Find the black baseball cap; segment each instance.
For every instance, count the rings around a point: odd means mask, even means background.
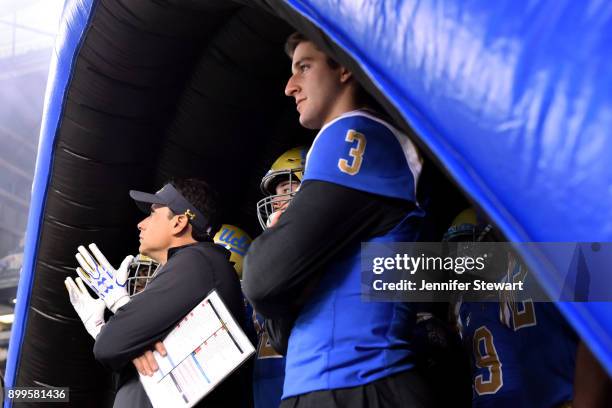
[[[147,193],[139,191],[131,190],[129,192],[130,197],[134,200],[139,209],[148,214],[150,210],[151,203],[166,206],[176,214],[181,214],[187,216],[189,222],[195,230],[204,233],[209,233],[210,228],[208,224],[208,221],[200,211],[185,198],[178,191],[171,183],[167,183],[158,191],[154,194]]]

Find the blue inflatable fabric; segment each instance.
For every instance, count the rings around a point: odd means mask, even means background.
[[[427,1],[403,0],[287,0],[292,7],[315,24],[359,63],[375,85],[385,94],[415,131],[423,145],[432,152],[448,173],[474,201],[482,207],[512,242],[612,242],[612,167],[608,159],[612,154],[612,92],[612,3],[596,0],[582,2],[562,1],[472,1],[450,0]],[[612,305],[605,303],[558,303],[560,309],[612,375]],[[521,253],[545,288],[552,289],[563,263],[552,253],[534,250]]]
[[[389,98],[417,134],[422,145],[435,155],[450,176],[480,205],[511,240],[519,242],[582,241],[612,242],[612,167],[606,162],[612,151],[612,140],[606,135],[612,124],[612,65],[610,61],[612,38],[612,4],[601,1],[494,2],[446,0],[423,2],[412,1],[288,0],[290,5],[324,31],[361,65],[375,85]],[[23,265],[6,372],[6,387],[14,386],[29,307],[29,300],[57,130],[76,55],[96,2],[92,0],[68,1],[50,74],[32,196]],[[612,306],[606,303],[559,303],[560,308],[612,375]],[[534,250],[521,253],[544,285],[552,285],[562,264],[553,254]]]

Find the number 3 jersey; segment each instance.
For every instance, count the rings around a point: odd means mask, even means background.
[[[413,368],[413,348],[411,332],[415,324],[416,312],[414,304],[395,302],[361,302],[361,263],[360,258],[361,242],[352,242],[324,267],[321,280],[311,297],[303,307],[291,332],[288,348],[283,399],[314,391],[359,386]],[[408,138],[383,121],[364,111],[355,111],[343,115],[326,125],[318,134],[307,156],[303,182],[314,180],[332,183],[380,196],[408,200],[416,204],[400,223],[382,236],[368,238],[372,242],[414,241],[418,239],[424,213],[416,203],[416,186],[421,170],[421,162],[417,151]]]
[[[303,182],[309,180],[324,181],[383,196],[416,202],[416,184],[421,173],[422,161],[417,150],[408,137],[397,130],[384,121],[372,115],[365,110],[358,110],[342,115],[322,128],[316,137],[307,155]]]

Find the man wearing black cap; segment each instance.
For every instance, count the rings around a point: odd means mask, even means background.
[[[216,230],[216,206],[213,192],[205,182],[193,178],[168,183],[154,195],[130,190],[130,195],[141,209],[150,214],[138,224],[140,243],[139,252],[157,260],[162,266],[143,291],[134,296],[112,316],[97,335],[94,347],[94,354],[97,360],[114,371],[120,373],[119,387],[113,407],[147,407],[151,406],[131,361],[150,349],[154,343],[164,338],[174,326],[206,296],[212,289],[216,289],[230,311],[235,317],[244,316],[242,298],[239,280],[229,260],[229,252],[223,248],[214,244],[211,238]],[[242,393],[235,390],[243,390],[249,378],[239,370],[227,379],[200,403],[210,407],[243,406]]]

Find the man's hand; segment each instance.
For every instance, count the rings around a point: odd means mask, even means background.
[[[104,317],[105,303],[100,299],[94,299],[88,292],[80,277],[76,279],[76,285],[72,278],[69,277],[65,279],[65,283],[70,299],[70,301],[89,334],[95,339],[99,333],[104,323]]]
[[[268,219],[266,223],[268,228],[270,228],[276,225],[277,224],[280,217],[284,211],[285,210],[280,210],[273,212],[268,218]]]
[[[79,246],[76,258],[81,266],[75,269],[81,278],[104,302],[108,308],[114,313],[130,300],[126,287],[125,288],[128,274],[128,268],[133,259],[131,255],[127,256],[121,264],[118,270],[114,269],[95,244],[90,244],[89,247],[94,256],[83,246]]]
[[[153,352],[149,350],[139,357],[132,360],[132,361],[138,372],[142,375],[152,376],[159,368],[155,359]],[[165,356],[166,352],[165,348],[162,342],[158,342],[154,345],[155,349],[160,355]]]

